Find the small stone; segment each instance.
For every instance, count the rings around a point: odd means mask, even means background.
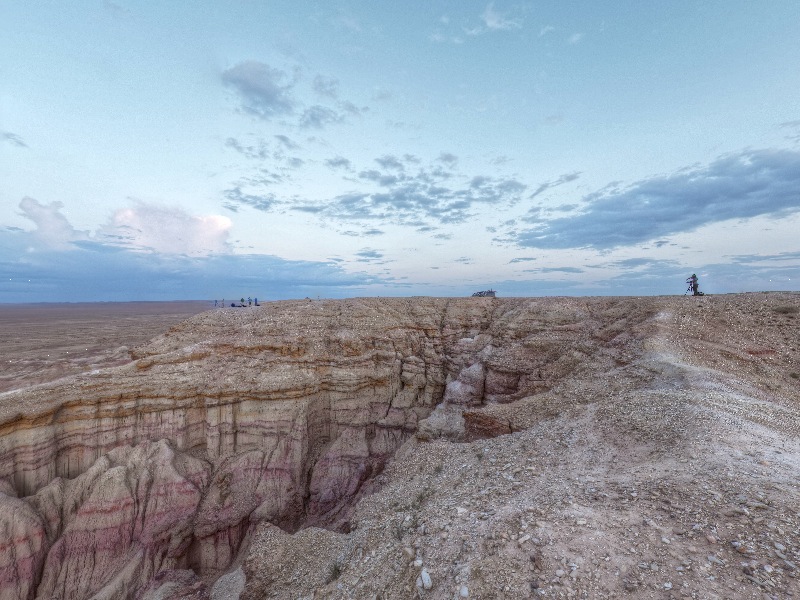
[[[468,598],[469,596],[469,591],[467,586],[466,585],[462,585],[459,591],[459,597],[464,598]]]
[[[425,568],[423,568],[418,579],[417,587],[421,587],[425,590],[430,590],[432,587],[432,581],[430,576]]]
[[[664,589],[669,590],[671,590],[673,586],[674,585],[670,582],[665,582],[663,585]]]
[[[565,571],[562,569],[557,569],[555,573],[556,577],[560,578],[564,576],[565,575]]]

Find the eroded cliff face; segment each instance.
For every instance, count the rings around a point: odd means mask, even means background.
[[[415,298],[280,302],[246,309],[223,309],[197,315],[132,353],[132,363],[0,397],[0,600],[43,598],[133,598],[164,583],[203,597],[209,585],[235,561],[257,523],[268,521],[290,531],[312,525],[347,531],[353,505],[408,437],[472,439],[512,432],[514,424],[474,409],[530,397],[584,368],[607,373],[629,360],[639,328],[648,328],[649,311],[637,315],[630,300],[595,305],[589,298],[542,304],[532,299],[447,299]]]

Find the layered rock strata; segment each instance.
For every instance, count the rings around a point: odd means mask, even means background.
[[[631,309],[623,302],[595,306],[592,300],[566,300],[557,309],[530,299],[446,299],[416,298],[281,302],[245,309],[224,309],[197,315],[132,353],[132,363],[0,397],[0,540],[0,600],[42,598],[133,598],[159,580],[200,589],[220,575],[237,559],[256,523],[269,522],[291,531],[313,524],[346,531],[354,502],[397,450],[416,431],[427,440],[442,436],[456,440],[495,436],[515,430],[512,422],[481,414],[480,406],[509,402],[547,391],[554,382],[599,363],[605,373],[626,362],[631,343],[619,344],[621,337],[631,336],[630,320],[623,331],[616,322]],[[644,311],[633,327],[646,327],[650,314]]]

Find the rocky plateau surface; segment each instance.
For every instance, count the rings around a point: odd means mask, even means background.
[[[595,598],[800,599],[800,294],[755,293],[704,297],[582,298],[425,298],[292,301],[201,312],[131,351],[129,362],[31,385],[15,379],[14,390],[0,394],[0,599],[194,599]]]

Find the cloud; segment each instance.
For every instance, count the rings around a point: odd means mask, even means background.
[[[447,42],[455,44],[463,44],[465,40],[463,36],[472,37],[480,36],[488,33],[518,30],[522,28],[522,19],[518,17],[512,17],[495,9],[494,3],[489,3],[479,17],[480,23],[472,24],[468,26],[462,26],[458,34],[448,33],[442,30],[449,30],[451,23],[450,19],[439,19],[440,28],[428,36],[429,40],[435,43],[442,43]]]
[[[386,169],[393,169],[401,171],[405,169],[402,161],[396,157],[391,155],[385,155],[382,157],[376,158],[375,161],[382,167]]]
[[[613,185],[582,198],[586,209],[579,214],[545,221],[530,229],[513,233],[512,238],[520,246],[557,249],[584,247],[607,249],[660,239],[675,233],[691,231],[708,224],[733,219],[741,219],[764,215],[777,217],[800,211],[800,152],[785,150],[747,150],[723,156],[706,166],[683,169],[674,174],[648,178],[621,189]]]
[[[573,267],[541,267],[543,268],[531,269],[526,269],[525,272],[536,273],[542,273],[546,274],[551,273],[558,273],[579,274],[584,272],[584,270],[579,268]]]
[[[583,33],[573,33],[568,39],[567,37],[567,43],[571,45],[573,45],[577,44],[583,39],[584,35]]]
[[[390,100],[394,97],[391,91],[385,88],[376,88],[373,93],[371,99],[374,101],[385,102]]]
[[[365,248],[355,254],[355,256],[360,257],[356,260],[359,262],[374,262],[383,259],[384,255],[376,249]]]
[[[529,197],[531,199],[539,195],[548,190],[561,185],[577,180],[581,173],[579,172],[570,173],[561,175],[558,179],[540,184]]]
[[[224,191],[224,195],[228,202],[225,206],[236,213],[236,206],[241,204],[265,212],[272,210],[279,202],[273,194],[256,195],[244,193],[239,185],[233,188]]]
[[[795,120],[782,123],[778,126],[782,129],[786,129],[792,132],[785,136],[785,139],[796,142],[800,142],[800,120]]]
[[[227,240],[232,223],[228,217],[219,215],[198,216],[189,214],[177,208],[170,208],[139,202],[135,206],[119,209],[115,212],[106,225],[97,231],[96,239],[107,245],[122,247],[130,250],[152,252],[163,254],[177,254],[191,256],[201,256],[230,250]]]
[[[372,286],[391,283],[390,279],[346,270],[333,262],[291,261],[268,255],[238,255],[223,253],[201,256],[177,254],[144,253],[94,242],[82,242],[64,251],[49,249],[31,253],[26,251],[30,236],[26,233],[0,231],[0,269],[4,274],[0,287],[0,302],[64,302],[204,299],[239,298],[242,294],[256,296],[261,300],[269,300],[310,296],[337,297],[352,295]]]
[[[299,146],[287,136],[282,134],[273,136],[287,149],[293,150],[299,148]]]
[[[539,32],[538,37],[542,37],[546,35],[551,32],[555,31],[555,27],[551,25],[548,25],[541,27]]]
[[[522,26],[522,21],[519,19],[515,19],[509,18],[505,15],[496,11],[494,8],[494,3],[490,3],[486,8],[481,18],[487,29],[491,31],[498,31],[520,29]]]
[[[303,113],[300,119],[300,126],[304,128],[311,128],[320,129],[324,128],[327,124],[341,122],[344,117],[332,109],[319,105],[315,105],[306,109]]]
[[[372,237],[376,236],[385,235],[385,231],[375,228],[371,228],[360,231],[348,230],[339,232],[343,235],[351,237]]]
[[[315,214],[323,212],[324,207],[319,205],[297,205],[290,207],[290,210],[308,213]]]
[[[0,270],[4,275],[0,284],[0,302],[52,302],[209,299],[253,294],[264,299],[273,299],[322,295],[330,297],[353,295],[375,285],[393,284],[391,279],[346,270],[332,261],[291,261],[268,255],[237,255],[230,252],[226,241],[231,222],[226,217],[189,215],[179,210],[139,203],[132,207],[117,211],[105,226],[90,236],[89,232],[77,231],[60,212],[63,206],[59,201],[45,204],[26,197],[20,204],[22,214],[37,226],[32,232],[14,228],[0,228]]]
[[[234,89],[239,94],[244,111],[266,120],[275,116],[292,113],[297,103],[292,96],[292,90],[296,82],[290,79],[284,71],[273,68],[266,64],[250,60],[238,64],[223,72],[222,77],[223,82]]]
[[[18,147],[27,148],[28,146],[19,135],[6,131],[0,131],[0,141],[4,141],[14,146]]]
[[[59,212],[63,207],[63,203],[56,201],[46,205],[39,202],[35,199],[30,197],[24,197],[19,204],[23,216],[33,222],[36,227],[30,234],[31,240],[35,242],[34,248],[64,249],[69,247],[73,242],[88,238],[88,232],[75,230],[64,215]]]
[[[437,161],[441,162],[447,165],[448,167],[453,168],[457,164],[459,160],[457,156],[451,153],[447,152],[442,152],[437,159]]]
[[[323,75],[317,75],[312,82],[313,89],[318,95],[328,97],[334,99],[338,98],[339,80],[335,78],[322,76]]]
[[[369,107],[365,106],[361,107],[356,106],[355,104],[349,101],[342,101],[338,103],[338,107],[343,111],[348,114],[354,116],[360,116],[369,111]]]
[[[464,44],[464,39],[459,35],[453,36],[449,36],[439,32],[435,32],[430,34],[428,39],[432,42],[437,43],[442,43],[449,42],[455,44]],[[481,28],[475,28],[473,29],[465,29],[464,32],[468,35],[478,35],[483,32]]]
[[[396,171],[388,173],[375,170],[363,171],[358,175],[363,179],[373,181],[384,188],[378,192],[354,192],[336,197],[327,203],[323,212],[326,217],[346,220],[378,219],[396,224],[417,227],[428,226],[430,221],[442,224],[463,222],[472,216],[472,210],[476,204],[510,205],[519,201],[521,193],[525,190],[525,185],[513,179],[478,176],[458,187],[443,184],[450,175],[435,169],[421,169],[414,176]]]
[[[336,220],[349,223],[371,220],[416,228],[420,231],[431,231],[442,224],[463,222],[472,217],[478,205],[492,205],[498,208],[512,206],[521,200],[527,186],[516,179],[507,177],[475,176],[471,178],[458,177],[442,167],[442,162],[455,162],[456,156],[444,155],[425,167],[416,155],[406,154],[401,156],[385,155],[373,159],[379,168],[357,171],[359,189],[318,201],[303,199],[278,199],[274,194],[257,192],[259,187],[270,184],[281,175],[262,170],[257,177],[240,179],[224,192],[225,208],[235,212],[243,205],[268,212],[280,206],[287,210],[315,214],[326,220]],[[337,156],[326,160],[324,164],[331,169],[355,173],[357,168],[345,157]]]
[[[225,146],[231,148],[246,157],[252,159],[263,159],[267,158],[269,154],[267,145],[263,140],[259,140],[258,145],[246,145],[235,138],[231,137],[226,139]]]
[[[329,168],[335,169],[342,168],[348,171],[352,169],[351,161],[341,156],[338,156],[331,159],[326,159],[325,163]]]

